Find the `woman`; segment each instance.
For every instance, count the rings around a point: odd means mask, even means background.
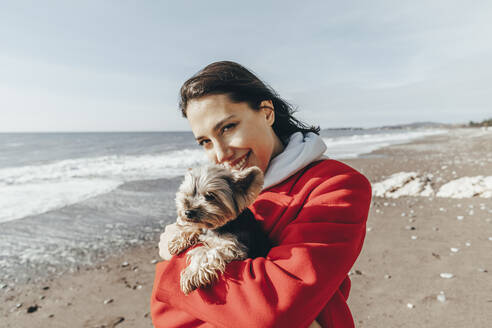
[[[354,323],[346,302],[350,288],[348,273],[361,250],[365,234],[365,227],[371,196],[371,185],[363,175],[346,165],[323,157],[326,147],[318,134],[319,128],[305,126],[292,116],[293,109],[252,73],[240,65],[232,62],[217,62],[206,67],[182,85],[180,106],[183,116],[188,119],[194,135],[212,162],[224,164],[240,170],[257,165],[265,174],[265,183],[262,191],[254,203],[249,207],[274,244],[266,258],[248,259],[229,263],[224,275],[214,286],[184,295],[179,288],[180,271],[186,266],[186,252],[172,258],[167,251],[167,241],[172,237],[174,228],[171,224],[161,236],[160,253],[167,260],[157,264],[153,293],[151,297],[151,313],[155,327],[307,327],[313,324],[324,327],[353,327]]]

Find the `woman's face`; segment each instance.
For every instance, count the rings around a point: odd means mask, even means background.
[[[271,159],[283,150],[283,146],[280,140],[273,131],[272,126],[275,118],[272,101],[263,101],[260,106],[269,106],[269,108],[262,108],[258,111],[254,110],[245,102],[237,103],[232,103],[226,95],[209,95],[189,101],[186,109],[187,117],[197,142],[203,147],[211,161],[218,164],[223,164],[234,169],[241,170],[248,167],[257,166],[265,173]]]

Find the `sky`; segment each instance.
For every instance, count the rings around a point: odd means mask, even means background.
[[[309,124],[319,125],[323,128],[348,127],[369,127],[427,121],[447,123],[465,123],[492,117],[492,1],[377,1],[144,1],[12,1],[2,1],[0,12],[0,132],[99,131],[162,131],[191,130],[178,109],[178,92],[182,83],[206,65],[219,60],[232,60],[250,69],[298,109],[297,116]]]

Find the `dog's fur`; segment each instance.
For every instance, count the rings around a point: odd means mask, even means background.
[[[187,255],[188,266],[181,273],[180,286],[185,295],[198,288],[209,286],[214,283],[225,270],[226,264],[235,260],[265,256],[270,248],[270,243],[252,213],[247,208],[254,201],[261,190],[263,183],[263,173],[259,168],[253,167],[240,171],[231,170],[216,164],[188,170],[176,196],[176,203],[178,216],[177,223],[179,234],[172,238],[168,246],[170,254],[175,255],[195,244],[200,243],[204,244],[189,251]]]

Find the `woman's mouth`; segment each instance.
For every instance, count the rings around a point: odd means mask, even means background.
[[[251,152],[250,150],[249,152],[234,162],[236,164],[232,165],[232,164],[230,165],[231,169],[238,170],[242,170],[246,165],[248,159]]]

